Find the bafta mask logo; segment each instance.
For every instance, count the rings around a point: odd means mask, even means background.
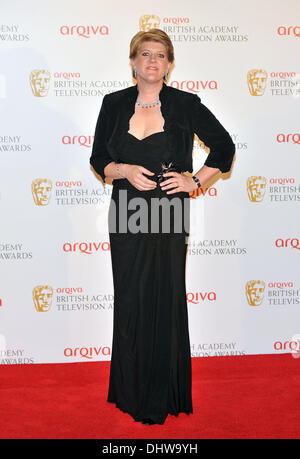
[[[267,180],[265,177],[261,176],[252,176],[247,178],[247,188],[248,196],[251,202],[260,202],[264,199],[266,188]]]
[[[247,300],[249,305],[252,306],[257,306],[261,305],[264,298],[265,283],[263,281],[259,280],[251,280],[246,283],[246,288],[245,286]]]
[[[44,97],[48,95],[48,93],[50,85],[50,72],[46,70],[33,70],[30,74],[30,84],[32,92],[35,97]]]
[[[156,15],[144,15],[140,17],[139,24],[140,31],[142,31],[146,32],[154,28],[159,28],[160,22],[160,18]]]
[[[31,185],[31,188],[34,201],[37,206],[44,206],[48,205],[50,200],[52,188],[52,184],[51,180],[42,178],[38,178],[33,181]]]
[[[33,292],[32,290],[33,299],[36,311],[41,312],[45,312],[49,311],[50,308],[52,303],[53,291],[52,287],[48,285],[41,285],[34,287]]]
[[[260,96],[264,95],[268,75],[266,71],[262,69],[254,69],[247,72],[247,81],[249,90],[251,95],[254,96]]]

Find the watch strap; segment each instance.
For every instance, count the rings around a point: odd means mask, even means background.
[[[201,184],[198,178],[194,175],[192,177],[195,182],[196,183],[198,188],[202,187],[201,186]]]

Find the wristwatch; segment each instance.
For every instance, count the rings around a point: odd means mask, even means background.
[[[195,182],[196,183],[198,188],[202,187],[201,186],[201,184],[198,178],[194,175],[192,177]]]

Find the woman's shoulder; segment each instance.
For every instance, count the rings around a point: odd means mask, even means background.
[[[138,93],[136,84],[120,90],[109,93],[105,95],[103,99],[103,103],[111,107],[121,107],[122,102],[127,103],[128,99],[132,99],[133,102]],[[194,103],[196,99],[200,99],[198,95],[164,84],[162,92],[162,97],[166,96],[165,97],[180,104]]]
[[[113,101],[128,97],[137,94],[137,86],[133,85],[120,90],[116,91],[106,94],[105,98],[106,98]],[[195,96],[198,97],[198,95],[192,93],[175,87],[164,84],[164,90],[169,96],[184,99],[188,99],[190,100],[195,98]]]
[[[129,96],[134,95],[134,93],[138,91],[136,91],[136,86],[131,86],[123,89],[112,92],[105,95],[104,98],[105,98],[107,102],[117,102],[128,97]]]
[[[166,90],[168,94],[168,96],[178,100],[179,101],[189,102],[193,103],[194,102],[196,98],[199,99],[200,99],[198,95],[187,91],[182,90],[172,86],[166,86]]]

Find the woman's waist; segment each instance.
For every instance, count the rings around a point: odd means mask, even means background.
[[[182,168],[173,160],[167,159],[169,160],[160,160],[158,161],[154,160],[148,161],[144,160],[137,163],[132,164],[128,163],[126,164],[141,166],[147,169],[148,171],[153,173],[155,175],[150,175],[145,172],[142,173],[148,178],[155,182],[159,183],[169,178],[162,175],[167,172],[171,172],[174,171],[179,173],[183,172]],[[118,182],[125,179],[117,179]],[[124,163],[127,161],[120,161]]]
[[[121,198],[121,192],[126,194],[122,194],[123,198],[125,195],[127,199],[138,197],[143,197],[147,200],[154,198],[160,198],[165,197],[169,200],[171,200],[175,197],[183,199],[190,198],[189,192],[181,191],[169,194],[167,194],[167,190],[162,190],[159,182],[154,189],[146,190],[138,190],[135,186],[131,184],[129,180],[125,178],[113,180],[112,200],[113,199],[118,202]]]
[[[167,194],[167,190],[162,190],[159,183],[154,189],[146,190],[139,190],[134,186],[126,179],[117,179],[113,181],[112,199],[117,203],[119,202],[123,204],[128,200],[138,197],[138,198],[143,197],[147,202],[153,199],[159,199],[166,198],[170,201],[175,198],[179,198],[182,200],[186,199],[190,200],[190,196],[188,192],[181,191],[170,194]]]
[[[161,171],[162,167],[162,163],[166,163],[168,161],[163,158],[157,158],[159,159],[153,158],[137,157],[133,158],[132,156],[130,157],[123,156],[121,161],[120,162],[126,164],[140,166],[144,167],[150,171],[158,174]]]

